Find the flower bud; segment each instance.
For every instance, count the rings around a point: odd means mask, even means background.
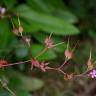
[[[67,51],[66,49],[64,54],[67,59],[72,59],[73,57],[73,52],[68,50]]]
[[[52,48],[53,46],[53,42],[51,38],[46,38],[45,40],[45,44],[47,48]]]
[[[5,8],[0,7],[0,14],[3,15],[5,14],[6,10]]]
[[[93,63],[92,62],[91,52],[90,50],[90,55],[87,63],[88,69],[88,70],[92,70],[94,67]]]
[[[5,65],[9,63],[5,60],[0,60],[0,68],[1,68]]]
[[[24,30],[22,26],[19,26],[18,32],[19,31],[22,35],[22,33]]]
[[[19,35],[18,29],[17,28],[13,28],[13,32],[15,35]]]
[[[30,46],[30,40],[31,42],[30,38],[25,38],[26,43]]]
[[[70,74],[68,74],[64,75],[64,79],[66,80],[70,80],[74,78],[74,74],[72,73]]]
[[[89,76],[92,78],[96,78],[96,70],[95,69],[91,71],[88,75]]]

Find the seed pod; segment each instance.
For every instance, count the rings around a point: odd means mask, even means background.
[[[73,52],[66,49],[64,54],[67,59],[72,59],[73,57]]]
[[[64,79],[67,80],[73,79],[74,78],[74,74],[72,73],[70,74],[68,74],[64,75]]]
[[[20,25],[18,30],[21,34],[21,36],[24,30],[22,26],[21,27]]]
[[[87,62],[88,70],[92,70],[94,67],[93,63],[92,62],[91,52],[90,50],[90,55],[88,61]]]
[[[30,46],[30,40],[31,42],[30,38],[25,38],[25,42]]]
[[[13,32],[15,35],[19,35],[19,32],[17,28],[13,28]]]

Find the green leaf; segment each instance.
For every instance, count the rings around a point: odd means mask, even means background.
[[[45,2],[42,0],[26,0],[27,4],[33,9],[39,12],[44,12],[46,13],[49,12],[47,13],[51,12],[51,8],[48,6],[47,6],[46,2]]]
[[[36,78],[26,77],[28,76],[24,77],[26,76],[21,76],[21,78],[22,84],[21,89],[30,91],[34,91],[39,89],[43,87],[44,85],[43,81],[40,80]]]
[[[8,48],[9,44],[10,45],[13,38],[13,34],[10,30],[10,28],[9,23],[7,19],[1,19],[0,22],[0,49]]]
[[[16,95],[19,96],[34,96],[32,94],[30,95],[28,91],[24,90],[18,90],[17,92],[16,90]]]
[[[19,85],[20,87],[21,82],[19,77],[16,77],[16,75],[12,74],[12,76],[9,81],[8,86],[12,89],[18,89]]]
[[[38,57],[38,60],[42,61],[46,60],[50,60],[56,58],[56,53],[55,55],[54,51],[50,50],[47,50],[44,54]],[[37,56],[42,50],[43,52],[44,46],[37,44],[33,44],[32,47],[32,53],[33,57]]]
[[[10,9],[12,10],[13,6],[14,8],[17,3],[17,0],[2,0],[3,4],[7,7],[7,10],[11,10]]]
[[[54,10],[60,9],[64,9],[65,8],[65,4],[64,4],[63,0],[26,0],[27,4],[34,10],[35,10],[39,12],[44,12],[42,13],[46,12],[44,13],[51,13],[49,14],[53,13]]]
[[[76,16],[70,12],[66,10],[56,10],[54,13],[54,15],[62,19],[62,20],[66,20],[64,21],[71,23],[76,23],[78,20]]]
[[[57,18],[53,16],[40,13],[37,12],[32,10],[27,6],[26,5],[22,5],[18,7],[17,10],[17,11],[21,17],[26,19],[27,21],[34,22],[35,26],[36,24],[38,29],[39,27],[41,31],[42,30],[48,32],[48,33],[53,32],[54,34],[63,35],[69,35],[78,34],[79,32],[79,30],[71,24],[67,23],[69,22],[64,21],[61,19]]]
[[[22,74],[20,72],[17,72],[18,71],[12,70],[10,69],[9,71],[8,70],[6,74],[7,74],[8,78],[10,78],[10,84],[13,77],[15,77],[15,81],[11,84],[11,86],[14,85],[14,89],[15,89],[15,84],[17,84],[18,86],[16,90],[35,91],[41,88],[44,86],[44,82],[41,80],[37,78],[29,77],[28,76]],[[17,79],[18,81],[16,81]],[[18,82],[20,80],[20,82]],[[11,72],[11,75],[10,72]],[[15,82],[17,82],[15,83]],[[13,80],[14,80],[14,79]],[[14,84],[13,84],[14,83]],[[19,84],[19,85],[18,85]]]
[[[57,9],[64,9],[65,8],[65,4],[64,4],[63,0],[44,0],[42,1],[46,2],[47,5],[54,7],[55,11]]]

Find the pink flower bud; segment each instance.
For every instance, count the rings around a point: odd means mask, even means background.
[[[95,69],[91,71],[88,75],[89,76],[91,76],[91,78],[96,78],[96,70]]]
[[[53,42],[51,38],[46,38],[45,40],[45,44],[47,48],[52,48],[53,46]]]
[[[73,52],[68,50],[67,51],[66,49],[64,54],[67,59],[72,59],[73,57]]]
[[[33,67],[38,67],[39,69],[39,65],[40,65],[38,60],[34,59],[32,59],[31,62],[31,71]]]
[[[40,67],[40,68],[43,72],[47,72],[46,71],[48,68],[48,64],[50,63],[46,62],[48,63],[41,62]]]
[[[13,32],[15,35],[19,35],[18,29],[17,28],[13,28]]]
[[[5,65],[9,63],[5,60],[0,60],[0,68],[1,68]]]

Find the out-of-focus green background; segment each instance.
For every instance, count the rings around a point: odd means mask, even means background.
[[[78,42],[77,46],[75,50],[75,56],[73,60],[69,62],[69,63],[65,68],[66,72],[79,74],[87,70],[87,66],[86,64],[89,57],[89,52],[91,48],[92,52],[92,58],[95,62],[96,58],[96,5],[96,0],[21,0],[0,0],[0,6],[5,7],[7,12],[6,13],[4,18],[0,18],[0,59],[5,59],[11,62],[23,61],[29,59],[31,54],[33,57],[44,48],[44,39],[52,33],[52,37],[55,43],[55,44],[60,42],[65,41],[65,43],[56,47],[53,49],[48,51],[38,58],[41,61],[48,61],[50,62],[50,66],[55,66],[55,67],[61,64],[64,60],[64,53],[67,43],[69,36],[70,38],[70,45],[72,49],[76,44]],[[96,80],[94,79],[91,80],[85,77],[86,78],[77,78],[74,80],[65,81],[63,76],[57,72],[49,71],[45,73],[44,73],[38,69],[34,68],[31,72],[30,68],[30,64],[21,64],[23,65],[18,65],[11,67],[0,69],[0,79],[3,80],[7,80],[8,84],[8,86],[12,91],[16,93],[16,96],[95,96],[96,94]],[[24,35],[31,38],[31,48],[27,47],[18,36],[15,36],[12,31],[12,25],[10,20],[5,16],[10,13],[13,17],[12,19],[15,25],[18,27],[18,18],[13,14],[15,14],[18,13],[22,27],[24,28]],[[10,92],[9,92],[0,85],[0,96],[11,96]]]

